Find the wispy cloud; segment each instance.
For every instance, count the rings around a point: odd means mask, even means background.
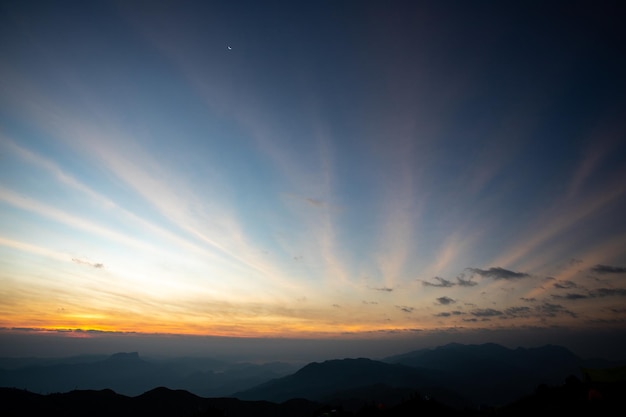
[[[601,274],[621,274],[626,273],[626,267],[597,264],[593,267],[591,269],[592,272],[595,272]]]
[[[499,267],[492,267],[486,270],[475,268],[468,268],[468,270],[475,274],[479,275],[486,278],[491,278],[497,280],[504,280],[526,278],[530,276],[528,273],[518,272],[513,271],[509,270]]]
[[[401,305],[396,305],[395,307],[402,311],[406,313],[411,313],[414,311],[414,307],[407,306]]]
[[[600,289],[596,289],[591,292],[592,296],[597,297],[611,297],[615,296],[620,297],[626,297],[626,288],[598,288]]]
[[[455,284],[452,282],[441,277],[435,276],[437,277],[433,277],[433,278],[436,282],[423,281],[423,286],[437,287],[446,288],[453,287]]]
[[[82,265],[83,265],[89,266],[97,269],[101,269],[105,267],[104,266],[102,263],[96,263],[81,259],[75,258],[71,258],[72,262]]]
[[[42,256],[61,261],[69,261],[71,257],[69,254],[64,253],[39,246],[1,236],[0,237],[0,245],[6,246],[15,249]]]
[[[457,281],[457,285],[464,287],[472,287],[477,285],[478,283],[474,281],[473,281],[471,277],[467,279],[466,279],[464,274],[461,274],[456,277]]]
[[[376,291],[387,292],[392,292],[393,290],[393,288],[385,287],[371,287],[369,288]]]
[[[590,298],[590,294],[570,293],[564,294],[566,295],[554,294],[553,293],[552,298],[556,299],[575,300],[587,299]]]
[[[483,318],[487,317],[495,317],[502,316],[504,313],[501,311],[489,308],[485,309],[476,309],[470,312],[470,314],[474,316]]]
[[[553,287],[559,289],[567,289],[576,288],[577,286],[577,284],[575,282],[567,280],[563,281],[557,282],[553,284]]]
[[[451,304],[456,303],[456,300],[446,296],[441,297],[437,298],[438,303],[442,305],[447,305]]]
[[[128,246],[164,255],[168,254],[145,242],[125,235],[78,216],[73,215],[49,205],[20,194],[4,187],[0,186],[0,200],[19,208],[30,211],[39,215],[59,222],[76,229],[86,231],[94,234]]]
[[[520,307],[512,307],[505,309],[505,313],[510,316],[516,316],[527,317],[531,312],[531,307],[522,306]]]
[[[559,304],[554,304],[546,302],[536,307],[537,312],[541,315],[545,317],[555,317],[563,314],[568,315],[574,318],[578,316],[573,312],[567,309],[563,306]]]

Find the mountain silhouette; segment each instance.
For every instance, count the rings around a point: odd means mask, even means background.
[[[87,415],[91,417],[137,417],[141,416],[160,417],[220,417],[224,416],[235,417],[269,417],[316,416],[315,411],[322,406],[316,403],[302,400],[289,401],[282,404],[277,404],[265,401],[243,401],[232,398],[204,398],[182,390],[172,390],[161,386],[138,396],[131,397],[118,394],[111,390],[76,390],[65,393],[43,395],[12,388],[0,388],[0,412],[4,416],[54,416],[77,417]]]
[[[563,382],[570,374],[582,378],[581,369],[588,363],[564,347],[551,345],[534,348],[522,348],[510,349],[494,343],[475,345],[466,345],[454,343],[430,349],[424,349],[386,358],[385,362],[415,367],[420,369],[426,367],[431,370],[440,372],[439,376],[447,388],[462,393],[479,404],[499,405],[508,403],[532,392],[539,384],[557,384]]]
[[[18,359],[18,363],[53,363],[0,370],[0,415],[129,416],[288,416],[317,417],[325,413],[335,416],[478,415],[523,416],[534,414],[587,412],[594,415],[623,414],[626,410],[624,396],[626,369],[623,363],[595,359],[590,362],[579,358],[568,350],[558,346],[509,349],[496,344],[472,345],[451,344],[430,349],[423,349],[382,359],[350,358],[313,362],[284,377],[290,367],[285,364],[230,364],[208,359],[196,360],[189,358],[154,361],[142,359],[137,352],[120,353],[104,358],[72,360],[68,363]],[[207,396],[176,387],[192,378],[206,387],[223,381],[228,388],[238,386],[234,381],[258,379],[262,382],[218,396]],[[45,387],[51,395],[22,388]],[[114,387],[120,387],[138,394],[122,394]],[[282,370],[283,376],[276,377],[277,370]],[[102,385],[108,388],[82,388]],[[81,389],[73,388],[80,383]]]
[[[531,393],[542,384],[554,385],[562,383],[569,376],[582,377],[581,370],[589,364],[564,347],[551,345],[534,348],[521,348],[511,349],[492,343],[477,345],[466,345],[453,343],[431,349],[424,349],[386,358],[379,361],[364,358],[335,360],[309,364],[293,374],[267,382],[251,389],[234,393],[236,398],[275,401],[283,401],[289,398],[304,398],[312,400],[354,405],[367,399],[372,400],[374,391],[379,398],[394,404],[416,392],[425,397],[436,398],[443,403],[458,408],[470,407],[499,406],[507,404]],[[595,358],[592,363],[596,366],[600,363]],[[605,361],[607,367],[613,362]]]
[[[238,400],[280,403],[299,400],[326,404],[353,411],[368,403],[379,402],[391,407],[405,402],[409,398],[434,401],[458,409],[506,405],[536,392],[538,386],[558,385],[571,376],[584,380],[581,370],[614,366],[615,362],[581,359],[563,347],[550,345],[534,348],[510,349],[500,345],[489,343],[480,345],[450,344],[429,349],[418,350],[377,360],[365,358],[345,358],[310,363],[298,369],[295,365],[276,363],[259,365],[247,363],[229,363],[206,358],[170,358],[166,360],[143,359],[137,352],[117,353],[107,357],[75,357],[65,364],[61,360],[17,359],[14,365],[7,357],[0,361],[8,368],[0,370],[0,386],[20,389],[39,394],[78,392],[99,392],[104,396],[110,390],[120,396],[139,397],[156,388],[180,391],[203,398],[226,398]]]
[[[33,365],[19,368],[9,366],[9,369],[0,369],[0,386],[25,389],[37,393],[66,392],[74,390],[96,390],[111,389],[123,395],[136,396],[159,386],[186,390],[200,396],[226,396],[236,391],[252,387],[269,380],[286,374],[297,369],[287,364],[275,363],[262,365],[246,364],[233,364],[202,358],[185,358],[156,361],[142,359],[137,352],[120,352],[104,358],[95,357],[93,361],[71,361],[67,364],[57,360],[50,365]],[[49,363],[46,361],[36,361],[30,360],[29,363]],[[2,361],[10,365],[7,358]],[[17,363],[24,363],[18,357]]]
[[[374,391],[380,401],[396,403],[418,390],[435,393],[446,402],[458,404],[470,404],[457,394],[440,387],[440,382],[434,372],[424,369],[418,369],[402,365],[391,364],[364,358],[351,359],[347,358],[310,363],[292,375],[273,380],[246,391],[235,393],[235,397],[246,400],[265,400],[279,402],[292,398],[303,398],[315,401],[341,403],[351,400],[362,403],[377,398],[373,395]]]

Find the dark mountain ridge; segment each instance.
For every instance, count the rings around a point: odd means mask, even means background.
[[[571,375],[582,379],[582,369],[591,366],[595,367],[602,366],[608,367],[616,365],[616,362],[594,360],[590,362],[580,358],[562,346],[548,345],[532,348],[522,348],[510,349],[494,343],[467,345],[453,343],[430,349],[423,349],[386,358],[385,362],[420,368],[426,368],[440,372],[439,376],[448,389],[460,392],[478,404],[501,405],[515,400],[532,392],[540,384],[559,384]]]
[[[347,358],[310,363],[292,375],[273,380],[246,391],[235,393],[235,397],[246,400],[267,400],[277,402],[281,402],[291,398],[303,398],[314,401],[328,402],[333,398],[337,399],[341,398],[341,391],[349,392],[353,399],[359,399],[372,398],[369,394],[364,395],[367,391],[371,392],[371,387],[376,386],[379,395],[384,396],[383,391],[399,388],[407,389],[411,392],[419,388],[435,389],[444,397],[457,400],[459,396],[451,392],[446,393],[445,389],[437,388],[440,383],[434,372],[427,369],[418,369],[402,365],[391,364],[364,358]]]
[[[277,401],[298,397],[316,401],[350,402],[372,400],[372,386],[377,386],[379,397],[397,403],[402,396],[397,393],[419,392],[429,397],[435,397],[443,403],[455,407],[478,407],[482,405],[497,406],[509,403],[531,393],[541,384],[553,385],[561,383],[570,375],[582,380],[582,369],[589,366],[588,362],[578,357],[564,347],[551,345],[534,348],[522,348],[510,349],[497,344],[465,345],[454,343],[430,349],[424,349],[386,358],[379,361],[364,358],[335,360],[309,364],[294,374],[270,381],[248,390],[235,393],[235,397],[242,399],[258,399]],[[604,366],[614,366],[614,362],[605,361]],[[593,366],[597,366],[601,363],[594,359]]]

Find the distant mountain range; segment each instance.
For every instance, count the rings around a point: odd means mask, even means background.
[[[589,367],[597,368],[617,366],[621,363],[598,360],[583,360],[565,348],[558,346],[510,349],[496,344],[467,345],[449,344],[441,347],[420,350],[377,360],[365,358],[349,358],[310,363],[300,368],[286,363],[273,363],[260,365],[230,363],[209,359],[183,358],[164,360],[144,360],[136,353],[120,353],[107,357],[83,357],[52,361],[0,358],[0,386],[27,390],[32,393],[66,393],[78,390],[98,391],[108,389],[125,396],[137,397],[158,387],[186,391],[188,395],[210,398],[225,397],[246,401],[265,401],[277,404],[296,399],[317,404],[330,404],[355,411],[365,404],[379,403],[394,407],[412,398],[429,399],[456,409],[477,408],[482,405],[501,406],[515,401],[536,391],[539,386],[559,386],[570,376],[582,381],[581,369]]]
[[[26,358],[1,358],[0,363],[5,368],[0,370],[0,386],[24,389],[40,394],[63,392],[74,390],[97,390],[110,389],[123,395],[136,396],[159,386],[188,391],[196,395],[208,397],[228,396],[234,392],[252,387],[272,379],[294,372],[298,366],[285,363],[269,363],[260,365],[248,363],[231,363],[208,358],[171,358],[166,360],[142,359],[136,351],[128,353],[118,353],[104,358],[100,356],[68,358],[66,362],[61,359],[50,360],[46,359]]]
[[[595,366],[613,366],[611,362],[598,360],[588,361],[578,357],[564,347],[551,345],[541,347],[509,349],[498,344],[464,345],[454,343],[431,349],[425,349],[387,358],[385,362],[437,371],[440,384],[451,390],[459,392],[476,403],[481,404],[499,405],[508,403],[530,393],[541,384],[555,385],[562,383],[570,374],[581,378],[581,368]]]
[[[582,380],[582,369],[589,367],[610,367],[619,364],[598,359],[582,360],[564,347],[550,345],[536,348],[524,348],[510,349],[497,344],[465,345],[454,343],[430,349],[423,349],[375,361],[363,358],[357,359],[331,360],[307,365],[294,374],[273,380],[248,390],[233,394],[239,399],[281,401],[296,397],[325,402],[352,403],[377,400],[395,405],[415,392],[457,408],[476,407],[483,405],[498,406],[509,403],[533,392],[540,385],[557,385],[563,383],[569,375]]]

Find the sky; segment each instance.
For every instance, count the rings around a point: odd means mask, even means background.
[[[129,341],[146,336],[153,347],[164,340],[287,341],[358,341],[363,346],[411,347],[407,341],[506,341],[511,344],[585,340],[587,348],[626,349],[626,54],[621,2],[355,1],[40,1],[0,2],[0,328],[4,354],[41,353],[45,334],[63,351],[66,342],[105,337]]]

